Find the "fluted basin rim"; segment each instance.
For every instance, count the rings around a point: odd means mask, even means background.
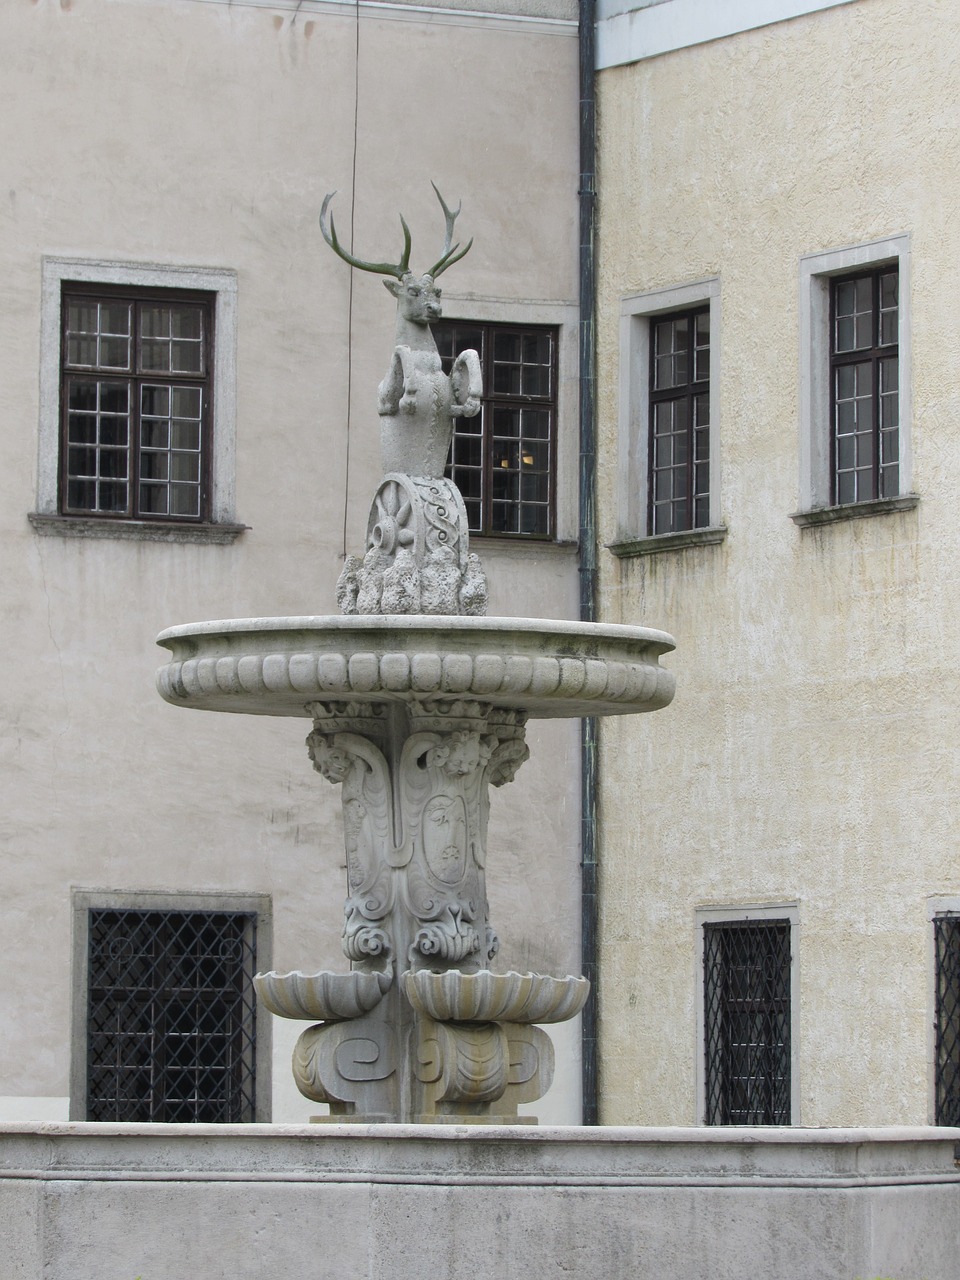
[[[406,702],[461,699],[515,710],[532,717],[572,717],[634,713],[659,709],[671,701],[676,686],[673,674],[659,665],[659,657],[675,647],[669,634],[649,628],[548,619],[426,616],[348,616],[336,615],[216,620],[166,628],[157,643],[171,651],[171,661],[157,673],[158,692],[172,704],[207,710],[290,716],[312,715],[315,702]]]
[[[278,1016],[307,1020],[339,1021],[354,1019],[368,1012],[378,1004],[392,983],[392,973],[376,971],[367,972],[355,970],[344,973],[325,971],[309,973],[298,970],[286,973],[274,971],[257,973],[253,980],[261,1001],[270,1012]]]
[[[418,1011],[439,1021],[545,1023],[567,1021],[580,1012],[589,994],[590,984],[586,978],[571,975],[561,978],[533,973],[497,973],[487,970],[471,973],[458,971],[408,970],[401,975],[401,985],[405,995]]]

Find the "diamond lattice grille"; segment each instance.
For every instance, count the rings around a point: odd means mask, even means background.
[[[91,910],[89,918],[87,1119],[98,1121],[245,1122],[255,1119],[255,1044],[256,1010],[252,977],[255,967],[256,915],[243,913],[116,910]]]
[[[938,917],[934,921],[936,960],[936,1124],[953,1126],[960,1125],[960,916]]]
[[[739,1125],[790,1124],[790,925],[788,920],[704,924],[706,1103],[706,1123]]]

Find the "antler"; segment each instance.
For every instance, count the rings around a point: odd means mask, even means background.
[[[434,279],[448,267],[465,256],[472,246],[473,237],[461,250],[459,244],[452,245],[453,230],[455,221],[461,211],[462,203],[459,203],[456,211],[450,211],[435,183],[431,183],[444,212],[446,228],[445,242],[441,257],[436,264],[425,273]]]
[[[389,275],[401,280],[408,271],[411,246],[411,235],[402,213],[400,219],[404,235],[404,247],[399,263],[395,264],[366,262],[354,256],[342,248],[338,239],[332,213],[329,219],[329,232],[324,221],[330,202],[337,192],[331,192],[325,197],[320,214],[320,226],[324,238],[337,255],[353,267],[382,275]]]

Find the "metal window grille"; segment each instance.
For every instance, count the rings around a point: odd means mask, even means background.
[[[707,923],[704,927],[705,1039],[706,1123],[718,1125],[789,1124],[791,1095],[790,924],[788,920]]]
[[[650,324],[650,367],[648,528],[653,535],[705,527],[709,524],[709,439],[710,319],[708,306],[655,319]]]
[[[960,915],[934,918],[936,983],[935,1110],[935,1122],[939,1125],[960,1126]]]
[[[481,412],[473,418],[459,418],[455,422],[446,475],[455,482],[463,497],[471,533],[549,538],[555,535],[555,494],[557,403],[557,337],[555,328],[453,321],[442,321],[433,330],[444,371],[449,372],[457,354],[472,347],[479,353],[484,385]]]
[[[832,279],[830,295],[831,429],[833,501],[839,505],[895,496],[899,493],[899,361],[898,346],[899,304],[897,267],[888,265],[873,271]]]
[[[247,913],[94,909],[89,912],[87,1056],[87,1119],[96,1121],[249,1122],[255,1119],[256,998],[252,982],[256,949],[256,915]]]

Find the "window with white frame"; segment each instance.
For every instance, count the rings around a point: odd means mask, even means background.
[[[621,376],[620,397],[618,538],[611,548],[616,554],[628,554],[680,542],[721,540],[724,532],[719,521],[719,397],[716,378],[719,343],[720,281],[713,279],[634,295],[621,300]]]
[[[41,381],[37,508],[30,521],[42,533],[231,540],[239,533],[234,507],[236,274],[214,270],[48,258],[44,260],[41,323]]]
[[[795,1082],[792,1019],[794,996],[793,932],[796,922],[796,908],[760,908],[698,912],[698,946],[702,974],[699,1000],[702,1055],[698,1071],[699,1113],[703,1123],[714,1125],[782,1125],[795,1123]]]
[[[910,491],[910,416],[909,237],[902,235],[860,246],[804,256],[800,265],[800,509],[793,518],[803,524],[909,507],[917,501]]]

